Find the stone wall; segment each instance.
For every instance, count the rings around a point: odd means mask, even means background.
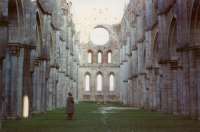
[[[77,45],[79,45],[79,38],[76,34],[72,19],[71,8],[71,3],[64,0],[39,0],[35,1],[25,0],[4,0],[0,2],[0,107],[1,118],[10,119],[22,118],[24,114],[24,107],[29,106],[29,118],[32,113],[44,113],[49,110],[57,108],[65,107],[66,103],[66,97],[68,92],[72,92],[75,97],[77,97],[77,93],[78,73],[73,71],[78,71],[78,55],[77,57],[78,50]],[[28,99],[29,104],[26,104],[24,99]]]
[[[104,28],[109,31],[110,36],[110,40],[104,45],[99,46],[94,44],[90,42],[86,44],[81,44],[80,49],[81,47],[80,53],[80,57],[79,78],[79,97],[81,101],[87,101],[108,102],[115,102],[119,101],[120,88],[119,81],[119,43],[117,34],[115,26],[102,25],[96,27],[100,27]],[[103,82],[102,84],[103,86],[102,91],[97,91],[97,74],[101,74],[103,78]],[[110,85],[110,75],[114,75],[114,91],[110,91],[109,89]],[[86,75],[90,75],[90,90],[88,91],[85,90],[86,84]],[[92,64],[88,63],[88,53],[91,52],[92,54]],[[98,53],[101,52],[102,54],[102,63],[98,64]],[[108,53],[111,52],[112,59],[111,63],[108,63]]]
[[[122,35],[120,52],[121,60],[120,70],[121,90],[122,96],[121,101],[132,106],[169,113],[188,116],[195,118],[199,118],[199,78],[199,41],[200,36],[199,34],[200,28],[198,24],[200,23],[199,14],[200,16],[199,10],[200,2],[197,0],[190,1],[174,0],[131,0],[127,8],[121,23],[121,37]]]

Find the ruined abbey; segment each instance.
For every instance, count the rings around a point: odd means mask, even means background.
[[[24,117],[31,117],[32,114],[42,113],[59,108],[65,107],[66,103],[66,97],[68,92],[72,93],[76,102],[83,101],[108,102],[120,102],[126,105],[141,108],[148,110],[190,117],[194,119],[200,119],[200,0],[131,0],[127,6],[121,21],[119,24],[111,25],[99,24],[93,28],[102,28],[108,31],[109,35],[109,40],[104,45],[98,46],[91,41],[84,43],[80,43],[80,34],[76,30],[71,7],[74,1],[64,0],[1,0],[0,3],[0,119],[20,119]]]

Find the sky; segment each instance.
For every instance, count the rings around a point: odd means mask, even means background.
[[[127,5],[129,0],[71,0],[72,2],[72,10],[74,22],[76,27],[76,31],[80,32],[80,38],[81,42],[88,42],[90,39],[90,34],[93,30],[96,25],[103,24],[107,24],[111,25],[112,24],[116,24],[120,23],[126,6]]]

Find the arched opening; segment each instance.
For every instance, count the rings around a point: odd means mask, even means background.
[[[110,92],[115,91],[115,84],[114,86],[115,79],[114,74],[110,74],[109,79],[109,91],[112,91]]]
[[[86,74],[85,77],[85,90],[86,92],[90,91],[90,80],[91,82],[90,74]]]
[[[112,52],[110,50],[107,55],[108,59],[108,64],[112,63]]]
[[[29,99],[27,95],[26,94],[23,98],[23,118],[28,118],[29,116]]]
[[[21,1],[13,0],[9,0],[8,7],[8,11],[9,27],[9,39],[12,41],[17,41],[20,37],[18,36],[23,34],[19,32],[23,29],[19,27],[23,24],[22,21],[23,23],[22,19],[23,21],[22,12]]]
[[[41,55],[42,51],[42,26],[40,16],[38,11],[36,14],[36,19],[37,23],[36,28],[36,34],[37,46],[37,50],[38,56]]]
[[[87,56],[88,62],[89,64],[93,64],[92,63],[93,54],[92,51],[88,51],[88,58]]]
[[[173,18],[171,24],[169,32],[169,34],[168,47],[170,58],[168,59],[172,59],[176,56],[176,52],[177,38],[177,27],[176,18]]]
[[[103,87],[103,77],[101,73],[98,73],[97,76],[97,91],[100,92],[102,91]]]
[[[193,6],[191,18],[191,41],[193,45],[199,45],[200,41],[200,2],[199,0],[195,0]]]
[[[153,55],[154,65],[157,66],[158,66],[158,57],[159,53],[158,55],[159,51],[158,40],[158,31],[155,35],[153,45]]]
[[[101,64],[102,62],[102,54],[104,54],[100,51],[98,51],[98,56],[97,54],[98,58],[97,61],[98,59],[98,64]]]

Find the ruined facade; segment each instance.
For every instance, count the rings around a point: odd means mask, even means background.
[[[44,113],[48,110],[52,110],[56,108],[64,107],[66,103],[65,103],[67,92],[72,92],[75,97],[77,97],[78,63],[78,58],[77,53],[79,41],[78,35],[76,35],[71,12],[71,2],[64,0],[36,0],[38,1],[30,0],[1,0],[0,3],[0,106],[0,114],[3,119],[27,117],[33,113]]]
[[[68,0],[1,0],[0,3],[0,119],[13,119],[24,117],[33,113],[45,113],[46,111],[65,106],[66,96],[67,92],[72,92],[76,100],[87,101],[120,101],[125,104],[136,107],[173,114],[188,116],[196,119],[200,118],[200,0],[131,0],[119,25],[105,26],[99,26],[109,31],[110,35],[110,41],[106,44],[102,46],[97,46],[90,42],[87,44],[80,44],[78,35],[75,30],[75,26],[72,19],[71,4]],[[100,62],[98,58],[102,58]],[[111,86],[110,82],[114,82]]]
[[[119,101],[120,88],[119,85],[119,42],[117,32],[117,26],[101,25],[94,27],[97,28],[102,28],[106,29],[109,33],[109,40],[106,44],[102,45],[95,45],[91,40],[89,43],[80,45],[80,58],[79,77],[79,96],[81,101],[87,101],[108,102],[115,102]]]
[[[199,118],[200,110],[200,91],[199,93],[200,85],[199,77],[200,73],[199,70],[200,36],[200,1],[198,0],[131,0],[125,13],[121,25],[121,49],[120,53],[121,59],[120,71],[121,75],[121,80],[122,102],[129,105],[152,110],[181,115],[189,116],[193,118]]]

